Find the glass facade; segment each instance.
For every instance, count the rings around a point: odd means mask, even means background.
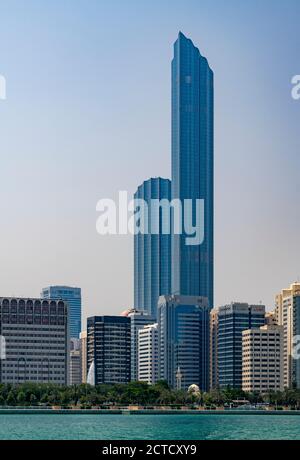
[[[171,234],[162,234],[162,210],[156,215],[151,213],[150,200],[160,200],[167,199],[169,202],[171,198],[171,183],[169,179],[155,178],[151,178],[139,186],[134,196],[134,200],[143,199],[148,205],[148,213],[147,217],[148,227],[148,234],[137,233],[134,237],[134,309],[145,311],[155,319],[157,316],[157,303],[160,295],[165,295],[170,294],[171,288]],[[158,233],[156,234],[150,231],[155,218],[159,219],[158,226]]]
[[[218,311],[218,344],[217,348],[218,362],[218,370],[219,386],[222,387],[242,388],[242,331],[254,328],[258,328],[265,324],[265,306],[261,305],[253,305],[233,303],[232,304],[220,307]]]
[[[213,308],[213,191],[214,187],[213,166],[213,73],[206,59],[193,44],[191,40],[180,33],[174,45],[174,57],[172,63],[172,199],[180,199],[182,203],[184,199],[203,199],[205,208],[204,215],[204,242],[200,245],[186,245],[186,234],[172,236],[172,294],[208,297],[209,308]],[[195,207],[192,214],[195,219]]]
[[[77,287],[59,286],[50,286],[42,289],[41,297],[45,299],[63,300],[68,303],[69,307],[69,313],[70,317],[69,321],[70,327],[70,338],[79,338],[81,330],[81,289]]]
[[[159,379],[166,380],[171,387],[178,388],[177,375],[178,369],[180,369],[181,375],[180,388],[186,389],[193,384],[198,385],[201,390],[207,391],[209,386],[209,310],[206,298],[187,296],[179,296],[174,295],[160,297],[158,309],[159,353]]]
[[[118,316],[95,316],[87,319],[87,368],[95,373],[91,378],[95,385],[102,383],[127,383],[130,381],[131,367],[131,358],[130,351],[131,347],[130,326],[130,318]]]

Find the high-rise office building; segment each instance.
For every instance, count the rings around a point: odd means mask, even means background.
[[[290,285],[290,287],[281,291],[276,297],[276,304],[275,313],[277,324],[283,326],[284,330],[284,386],[288,388],[297,387],[299,390],[300,386],[300,357],[297,348],[299,347],[300,335],[300,283],[298,282]]]
[[[218,372],[219,386],[222,387],[242,388],[242,332],[247,329],[256,328],[265,325],[265,306],[261,305],[250,305],[246,303],[233,303],[218,308],[218,349],[217,353],[218,357]]]
[[[131,366],[130,359],[131,361],[130,318],[119,316],[95,316],[87,319],[87,365],[89,378],[94,384],[107,383],[128,383],[130,380]],[[92,368],[94,376],[89,375]]]
[[[139,311],[135,309],[131,309],[123,313],[124,316],[129,316],[131,323],[131,381],[138,381],[138,334],[139,330],[143,328],[146,325],[155,323],[155,319],[146,312],[144,311]]]
[[[171,241],[170,228],[169,233],[163,232],[163,218],[167,224],[167,214],[162,214],[162,207],[155,212],[155,206],[158,200],[167,200],[167,211],[171,197],[171,185],[170,180],[159,178],[151,178],[139,186],[134,196],[134,200],[144,200],[148,207],[144,220],[144,225],[147,226],[145,233],[139,233],[134,236],[134,305],[135,309],[144,311],[155,318],[157,315],[157,303],[160,295],[169,294],[171,289]]]
[[[80,346],[81,366],[81,371],[82,383],[87,383],[87,331],[82,331],[80,334]]]
[[[284,387],[283,382],[283,327],[274,325],[266,325],[259,328],[248,329],[242,332],[242,389],[247,392],[254,392],[265,393],[269,391],[283,391]]]
[[[210,389],[217,388],[219,384],[218,375],[218,354],[217,356],[218,348],[218,310],[219,309],[215,308],[210,311]]]
[[[68,318],[68,305],[62,301],[25,298],[0,298],[0,335],[5,341],[5,359],[0,360],[0,382],[16,384],[23,383],[28,381],[44,383],[52,383],[64,385],[69,384],[69,351]]]
[[[138,380],[141,381],[146,382],[149,384],[155,384],[158,380],[158,327],[157,323],[155,324],[147,325],[138,331]]]
[[[41,297],[44,299],[62,300],[68,303],[69,307],[70,323],[70,338],[78,338],[81,331],[81,289],[77,287],[61,286],[50,286],[42,289]]]
[[[214,158],[213,133],[214,129],[213,98],[213,73],[206,59],[193,44],[191,40],[187,38],[180,32],[177,40],[174,45],[174,57],[172,63],[172,199],[179,199],[183,205],[185,199],[193,199],[193,210],[191,214],[194,225],[196,221],[196,200],[204,199],[204,242],[199,245],[186,245],[186,233],[172,235],[172,294],[207,297],[209,307],[213,308],[213,251],[214,227],[213,223],[214,201]]]
[[[202,297],[182,296],[172,295],[159,297],[158,312],[159,350],[159,378],[167,381],[171,387],[186,389],[193,384],[198,385],[201,390],[207,391],[209,386],[209,309],[207,299]],[[176,377],[180,375],[180,385]]]

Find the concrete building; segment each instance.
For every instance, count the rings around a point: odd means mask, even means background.
[[[62,301],[48,300],[29,298],[2,298],[0,300],[0,334],[5,340],[5,359],[0,360],[0,382],[16,384],[27,382],[53,383],[64,385],[69,384],[69,348],[68,305]]]
[[[210,311],[210,389],[217,388],[219,384],[218,371],[218,354],[217,356],[218,350],[218,309],[215,308]]]
[[[70,385],[79,385],[82,383],[81,368],[81,362],[80,345],[80,341],[81,340],[72,338],[70,341]]]
[[[274,325],[266,325],[259,328],[248,329],[242,332],[242,389],[247,392],[254,392],[265,393],[271,390],[276,391],[283,391],[284,387],[283,378],[283,327]]]
[[[138,380],[152,384],[156,383],[158,379],[158,323],[155,324],[147,325],[138,331]]]
[[[81,366],[81,373],[82,383],[87,383],[87,331],[82,331],[80,334],[80,346]]]
[[[89,378],[96,385],[102,383],[130,383],[131,361],[130,318],[119,316],[95,316],[87,319],[87,365]],[[90,373],[90,369],[93,369],[93,377]]]
[[[174,388],[178,387],[177,375],[180,375],[180,387],[187,390],[191,384],[197,384],[201,390],[207,391],[209,387],[209,314],[208,299],[196,296],[187,296],[171,295],[169,296],[160,296],[158,304],[159,355],[159,378],[167,381],[170,386]]]
[[[155,318],[151,316],[145,311],[140,311],[135,309],[131,309],[121,314],[130,317],[131,327],[131,381],[138,381],[138,334],[139,330],[143,328],[146,325],[155,323]]]
[[[299,390],[300,386],[300,357],[298,351],[300,339],[300,283],[298,282],[290,285],[290,287],[281,291],[276,297],[275,304],[276,304],[275,311],[276,320],[278,324],[283,326],[284,342],[284,386],[288,388],[297,387]]]
[[[242,331],[248,329],[263,326],[265,323],[265,306],[261,305],[250,305],[246,303],[233,303],[218,308],[218,342],[217,346],[218,362],[218,370],[219,386],[224,388],[228,386],[234,388],[242,388]]]

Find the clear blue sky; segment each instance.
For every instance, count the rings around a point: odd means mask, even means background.
[[[194,1],[158,1],[0,0],[0,73],[7,78],[7,101],[0,101],[0,147],[1,157],[0,206],[1,216],[0,261],[1,295],[37,296],[43,286],[52,283],[82,286],[86,314],[118,313],[132,303],[133,262],[131,237],[100,237],[95,231],[96,213],[95,208],[97,199],[115,197],[119,189],[133,192],[140,183],[151,176],[170,176],[170,64],[174,45],[179,29],[190,37],[208,59],[215,74],[215,178],[216,186],[215,295],[216,306],[232,300],[266,303],[271,309],[275,293],[300,276],[299,248],[300,102],[291,99],[291,77],[300,73],[299,1],[258,0]]]

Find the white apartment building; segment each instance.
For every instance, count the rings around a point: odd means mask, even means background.
[[[242,389],[247,392],[254,392],[265,393],[270,390],[281,391],[284,389],[283,374],[283,327],[274,325],[266,325],[259,328],[248,329],[242,332]]]
[[[150,384],[154,384],[158,379],[158,324],[148,324],[138,331],[138,380],[141,381],[146,382]]]

